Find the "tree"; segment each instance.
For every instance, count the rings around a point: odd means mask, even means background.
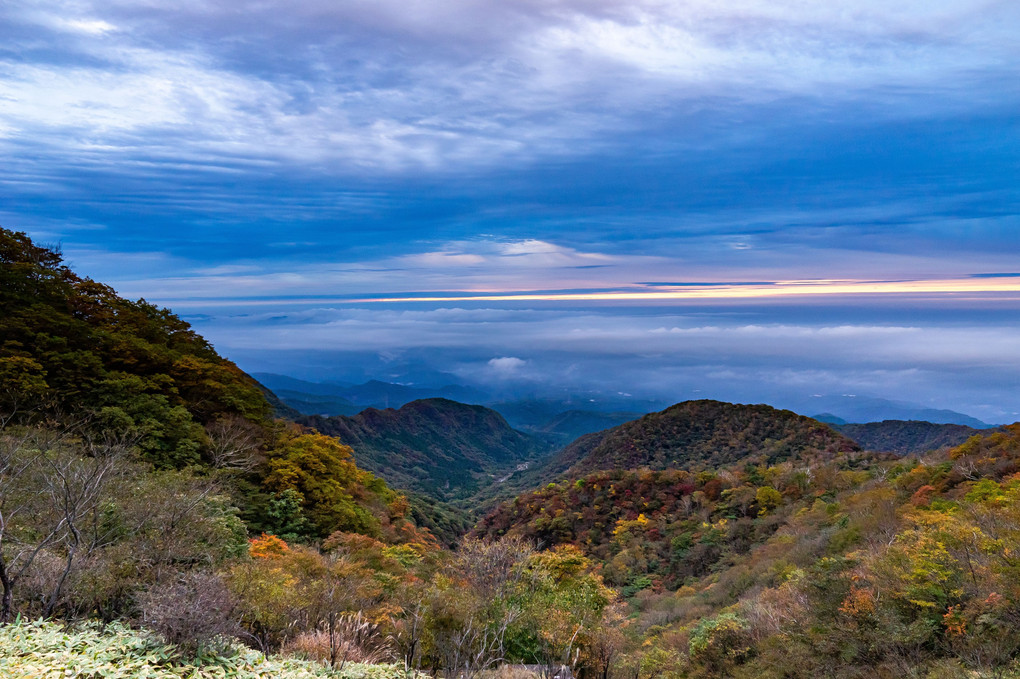
[[[121,445],[93,445],[67,438],[62,434],[30,429],[17,433],[5,429],[0,432],[0,584],[2,591],[0,602],[0,623],[9,621],[13,612],[15,592],[19,583],[46,550],[61,553],[64,563],[52,581],[41,612],[46,618],[53,612],[77,558],[96,547],[90,529],[111,478],[118,469],[117,463],[125,454]]]
[[[435,665],[448,677],[476,677],[478,673],[504,661],[507,656],[509,642],[525,611],[524,597],[531,580],[526,567],[534,550],[520,538],[509,537],[497,541],[489,542],[466,540],[448,565],[434,577],[428,592],[428,615],[429,646]]]
[[[143,622],[156,631],[183,653],[194,653],[204,648],[215,645],[224,638],[236,636],[240,630],[236,618],[237,603],[221,578],[213,573],[198,571],[180,573],[177,578],[151,587],[139,596]]]
[[[291,490],[299,496],[303,513],[310,523],[309,537],[324,538],[336,531],[354,532],[380,537],[392,519],[403,521],[403,515],[390,517],[389,510],[397,495],[380,480],[369,472],[359,469],[354,462],[351,449],[334,438],[317,434],[297,434],[287,431],[276,446],[269,452],[268,473],[264,481],[265,488],[271,492],[281,494]]]
[[[132,614],[135,592],[176,578],[180,573],[192,569],[213,568],[244,551],[246,532],[234,509],[210,479],[170,470],[158,472],[132,458],[130,442],[92,439],[86,422],[76,430],[58,431],[9,425],[0,432],[0,619],[9,620],[15,611],[31,615],[96,616],[108,620]]]
[[[237,415],[222,415],[212,422],[205,425],[205,431],[209,442],[207,447],[209,459],[214,468],[248,472],[256,468],[259,462],[259,452],[263,445],[265,436],[265,430],[255,423]]]
[[[606,607],[615,600],[615,593],[604,585],[600,576],[594,573],[592,563],[574,546],[558,546],[552,550],[535,553],[529,560],[527,565],[529,574],[528,621],[537,636],[539,661],[546,666],[550,675],[561,666],[576,669],[580,664],[585,648],[598,634]]]

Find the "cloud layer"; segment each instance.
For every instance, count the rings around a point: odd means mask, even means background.
[[[566,389],[587,389],[610,395],[624,390],[637,397],[674,401],[705,397],[800,406],[812,393],[878,395],[963,411],[994,422],[1020,419],[1020,402],[1014,392],[1020,373],[1015,360],[1020,351],[1014,318],[1002,319],[998,312],[947,314],[935,304],[927,309],[913,308],[815,310],[751,306],[604,309],[563,307],[546,309],[474,308],[405,309],[282,307],[241,316],[206,318],[202,322],[225,350],[258,370],[278,370],[283,366],[306,378],[360,379],[368,375],[385,376],[388,364],[412,364],[455,375],[461,380],[519,393],[555,394]],[[913,324],[901,321],[909,313]],[[273,346],[272,357],[262,350]]]
[[[1020,4],[1004,0],[664,1],[555,0],[295,1],[8,0],[0,6],[0,223],[61,246],[72,265],[133,297],[145,297],[186,312],[223,350],[243,356],[246,366],[315,372],[347,355],[351,365],[402,355],[461,375],[520,383],[569,382],[660,394],[714,386],[722,397],[844,387],[971,408],[974,413],[1014,413],[1018,348],[1007,330],[1019,320],[1016,293],[972,292],[975,284],[1006,290],[1016,279],[971,277],[1016,272],[1020,238],[1020,42]],[[796,280],[884,281],[890,294],[751,302],[749,290]],[[721,283],[743,292],[726,304],[663,296]],[[600,295],[654,291],[658,299],[566,302],[561,294]],[[560,294],[554,300],[504,301],[495,309],[492,293]],[[434,304],[366,304],[354,299],[450,297]],[[956,287],[917,294],[909,286],[949,280]],[[272,355],[275,345],[289,352],[283,364]]]

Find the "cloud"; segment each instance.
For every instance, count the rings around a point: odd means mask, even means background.
[[[594,263],[607,264],[625,259],[597,252],[585,252],[539,239],[509,240],[496,240],[477,239],[446,243],[441,250],[402,256],[393,262],[394,266],[401,267],[406,266],[428,269],[465,266],[486,266],[487,274],[491,275],[495,270],[503,268],[539,270],[553,268],[576,268]]]
[[[1006,301],[1020,291],[1015,276],[975,275],[972,270],[982,265],[994,271],[1011,262],[1011,250],[942,262],[927,256],[872,252],[864,258],[847,258],[845,250],[805,247],[778,260],[769,247],[758,261],[745,261],[741,267],[727,267],[714,258],[702,259],[691,246],[698,240],[687,238],[685,257],[603,252],[575,248],[540,239],[478,238],[460,241],[418,243],[419,252],[358,261],[306,261],[307,248],[320,248],[316,242],[274,243],[280,252],[295,251],[275,258],[240,257],[220,263],[190,260],[180,255],[157,251],[113,252],[97,247],[64,247],[65,257],[77,270],[114,286],[123,296],[140,297],[178,309],[253,308],[289,303],[406,304],[415,300],[440,304],[537,302],[551,305],[596,302],[643,304],[680,303],[735,304],[758,300],[782,300],[810,306],[849,302],[876,303],[880,300],[926,300],[939,304],[958,304],[980,299]],[[44,243],[55,239],[59,231],[35,233]],[[689,332],[682,328],[658,328],[657,332]],[[934,268],[943,269],[938,276],[923,273]],[[709,233],[705,243],[721,240]]]
[[[379,354],[398,355],[402,361],[459,376],[489,389],[499,385],[527,385],[532,392],[552,394],[587,388],[610,394],[625,391],[638,397],[677,401],[686,398],[709,397],[746,402],[798,403],[814,393],[859,393],[924,403],[1003,421],[1020,408],[1014,388],[1020,374],[1014,363],[1020,344],[1014,326],[991,312],[962,326],[945,317],[944,308],[908,306],[912,324],[901,323],[905,309],[857,310],[858,320],[829,323],[806,319],[802,308],[771,307],[514,309],[498,308],[386,309],[355,308],[282,308],[238,317],[216,313],[195,320],[200,330],[249,371],[279,367],[272,362],[304,367],[310,376],[344,379],[379,361]],[[283,311],[287,317],[267,323]]]
[[[5,225],[64,236],[69,248],[153,249],[152,241],[201,267],[248,266],[258,257],[273,260],[262,283],[295,288],[293,274],[317,277],[332,291],[347,285],[322,272],[332,263],[446,270],[423,288],[442,289],[472,267],[493,267],[501,276],[471,284],[481,288],[523,287],[510,267],[601,266],[622,272],[621,257],[677,278],[709,270],[727,278],[775,278],[777,270],[797,267],[796,277],[816,277],[836,268],[842,276],[951,274],[967,266],[945,250],[981,257],[977,267],[1005,267],[1018,235],[1014,112],[1020,99],[1016,76],[1015,3],[952,2],[888,7],[872,1],[689,3],[517,0],[485,6],[472,2],[377,2],[267,1],[238,12],[231,4],[199,0],[161,5],[135,0],[38,3],[16,0],[0,6],[0,144]],[[608,287],[646,278],[589,274],[571,286]],[[418,287],[372,275],[386,292]],[[79,223],[97,224],[102,236],[69,232]],[[134,290],[156,287],[111,271]],[[255,295],[260,280],[248,276],[237,284]],[[196,283],[166,280],[168,291]]]
[[[500,357],[490,359],[486,364],[497,377],[503,379],[514,377],[520,374],[521,370],[527,365],[527,361],[514,357]]]
[[[931,115],[932,106],[964,106],[983,90],[975,72],[1006,80],[1002,65],[1018,56],[1006,26],[1015,25],[1017,11],[1011,3],[958,2],[891,8],[851,0],[817,5],[758,1],[669,3],[513,2],[482,6],[467,2],[424,2],[410,12],[405,3],[385,2],[327,4],[312,0],[290,3],[272,0],[239,12],[219,2],[190,2],[159,6],[146,2],[62,3],[46,9],[27,2],[7,2],[3,18],[20,30],[10,36],[8,68],[0,87],[6,105],[0,119],[11,137],[31,134],[39,144],[54,143],[80,158],[115,162],[142,150],[149,158],[220,166],[244,158],[288,165],[309,163],[326,170],[396,172],[496,166],[508,160],[572,156],[603,147],[614,134],[644,130],[667,109],[730,111],[737,107],[805,97],[828,106],[865,97],[899,116]],[[943,96],[925,100],[924,108],[899,92],[936,87]],[[45,58],[34,48],[40,39],[55,45]],[[691,144],[715,125],[692,128]],[[159,142],[172,134],[176,143]]]
[[[414,294],[462,289],[490,291],[587,286],[604,283],[610,278],[627,285],[640,272],[669,264],[664,258],[617,255],[575,249],[541,240],[481,239],[419,244],[425,251],[376,259],[308,262],[300,256],[309,244],[289,243],[300,252],[296,259],[280,258],[276,262],[239,260],[210,266],[161,253],[112,253],[93,248],[67,248],[68,260],[90,275],[104,280],[128,296],[152,299],[179,306],[206,303],[215,299],[243,304],[245,299],[258,304],[258,297],[329,296],[354,297],[384,293]],[[594,262],[600,269],[596,275],[589,268]],[[162,260],[158,266],[152,266],[153,258]],[[612,275],[602,269],[617,271]]]

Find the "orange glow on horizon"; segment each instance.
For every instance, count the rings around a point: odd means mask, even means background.
[[[371,298],[348,300],[352,302],[367,303],[489,301],[656,301],[722,299],[753,299],[781,297],[832,295],[952,294],[957,293],[989,293],[1020,292],[1020,278],[970,278],[962,279],[900,281],[828,280],[795,280],[781,281],[768,285],[737,285],[723,284],[703,287],[630,291],[598,292],[528,293],[485,294],[469,293],[457,295]]]

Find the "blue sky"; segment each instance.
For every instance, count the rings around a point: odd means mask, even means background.
[[[537,390],[565,386],[646,394],[672,401],[697,395],[778,402],[813,393],[864,393],[959,410],[994,422],[1020,419],[1020,246],[1020,5],[1014,2],[918,1],[530,1],[219,1],[75,0],[38,3],[9,0],[0,6],[0,224],[61,245],[71,265],[129,295],[166,304],[186,317],[242,367],[320,378],[402,374],[393,366],[420,365],[471,380]]]

